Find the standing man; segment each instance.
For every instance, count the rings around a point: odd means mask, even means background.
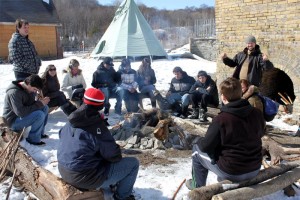
[[[120,77],[120,76],[115,70],[113,67],[114,66],[112,57],[105,57],[103,61],[98,67],[96,71],[93,73],[93,77],[91,85],[95,88],[99,89],[100,90],[104,93],[105,97],[104,108],[104,113],[107,117],[109,115],[109,111],[111,104],[110,106],[109,99],[113,96],[115,96],[117,101],[115,107],[115,113],[121,115],[122,101],[122,99],[120,93],[122,89],[117,85],[121,82]]]
[[[68,117],[69,122],[60,130],[59,134],[60,140],[59,140],[57,156],[58,160],[58,168],[62,178],[64,180],[68,183],[78,188],[85,189],[92,189],[107,188],[111,187],[115,188],[114,200],[134,199],[133,192],[133,188],[139,169],[139,163],[137,159],[133,157],[128,157],[122,158],[121,148],[116,143],[109,130],[106,126],[106,121],[103,116],[99,113],[103,108],[105,96],[100,90],[94,88],[90,88],[85,91],[84,98],[84,103]]]
[[[47,122],[48,116],[48,109],[49,109],[47,105],[51,98],[47,97],[41,98],[40,100],[36,100],[37,92],[42,89],[43,85],[42,79],[37,75],[31,75],[26,78],[24,82],[20,81],[13,81],[9,86],[6,92],[4,103],[3,116],[6,120],[10,128],[14,131],[20,131],[24,128],[31,127],[28,137],[26,139],[28,143],[35,145],[46,145],[40,138],[48,138],[48,136],[44,134],[45,126]]]
[[[190,119],[198,119],[199,117],[200,122],[204,122],[207,121],[206,113],[208,104],[211,104],[216,107],[220,104],[219,103],[218,90],[216,84],[206,72],[207,71],[199,71],[197,75],[198,79],[195,83],[191,88],[189,92],[191,94],[191,98],[193,111],[192,115],[189,116]],[[199,107],[199,102],[200,104],[200,110]]]
[[[241,83],[236,78],[228,78],[220,84],[221,101],[225,104],[221,108],[219,115],[212,119],[212,123],[209,127],[205,136],[203,137],[199,137],[193,146],[192,163],[192,175],[193,179],[187,181],[186,186],[190,189],[205,186],[209,170],[213,172],[218,176],[218,181],[227,180],[237,182],[252,178],[256,176],[260,169],[262,161],[262,145],[261,138],[264,134],[265,122],[263,115],[259,110],[251,106],[247,100],[241,99],[242,95]]]
[[[179,67],[175,67],[173,70],[174,77],[171,81],[170,87],[168,93],[166,94],[167,100],[175,112],[178,113],[177,116],[182,118],[186,118],[187,116],[188,107],[190,102],[190,96],[189,91],[194,83],[195,83],[195,79],[193,77],[186,75],[188,74]]]
[[[13,65],[14,66],[13,71],[14,71],[16,80],[21,80],[23,81],[24,79],[32,74],[38,74],[41,65],[41,61],[37,54],[37,52],[33,43],[29,40],[28,36],[29,32],[29,22],[23,19],[17,19],[15,23],[16,27],[16,32],[12,34],[12,36],[8,44],[9,56],[9,60]]]
[[[224,64],[230,67],[236,67],[233,74],[233,77],[239,79],[243,79],[248,80],[249,83],[258,87],[261,83],[262,75],[262,71],[268,69],[273,68],[273,64],[269,61],[267,55],[262,53],[260,49],[260,46],[256,44],[256,38],[252,35],[247,37],[245,41],[247,45],[247,47],[241,52],[235,55],[233,59],[229,58],[228,58],[226,53],[223,53],[221,56],[222,59]]]

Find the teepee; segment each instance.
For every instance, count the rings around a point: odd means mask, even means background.
[[[116,12],[112,22],[91,54],[91,57],[104,57],[108,56],[113,57],[124,57],[132,56],[130,57],[151,56],[159,56],[168,57],[165,51],[153,32],[151,28],[140,11],[134,0],[125,0],[120,6]]]

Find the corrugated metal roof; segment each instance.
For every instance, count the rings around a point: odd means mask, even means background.
[[[31,24],[53,24],[60,25],[60,21],[58,16],[54,5],[52,0],[48,1],[50,2],[49,4],[40,0],[0,0],[0,23],[13,23],[15,22],[17,18],[22,18],[27,20]]]

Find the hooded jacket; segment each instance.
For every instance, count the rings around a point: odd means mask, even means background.
[[[24,37],[19,33],[13,33],[11,38],[8,44],[9,55],[9,59],[12,63],[14,67],[13,71],[26,73],[33,74],[38,74],[41,65],[41,61],[37,54],[37,52],[35,48],[33,43],[27,38],[29,37]]]
[[[11,126],[14,121],[15,121],[17,117],[24,117],[33,112],[41,109],[44,107],[43,103],[40,101],[36,101],[35,98],[36,94],[34,93],[28,93],[20,84],[21,81],[13,81],[9,86],[6,91],[6,93],[4,101],[3,116],[7,121],[8,125]]]
[[[212,80],[210,75],[206,75],[207,79],[205,83],[201,83],[198,79],[191,88],[189,92],[190,94],[199,93],[206,94],[212,96],[213,101],[209,103],[211,103],[216,106],[219,105],[219,101],[218,90],[215,81]],[[207,90],[208,86],[210,88]]]
[[[206,133],[205,137],[199,139],[197,143],[196,143],[201,151],[207,153],[217,164],[220,169],[225,172],[232,175],[239,175],[255,171],[261,167],[262,157],[262,145],[261,138],[264,134],[265,122],[263,115],[258,109],[252,107],[247,100],[241,99],[227,104],[222,107],[219,115],[214,118]]]
[[[120,76],[115,70],[112,66],[108,69],[105,67],[104,66],[103,61],[98,67],[96,71],[93,74],[92,82],[91,84],[93,87],[98,89],[104,87],[114,88],[120,81]]]
[[[122,157],[120,147],[116,143],[105,124],[105,120],[101,119],[99,112],[94,106],[83,105],[75,111],[68,117],[69,121],[60,131],[59,134],[60,139],[59,142],[57,155],[58,161],[58,168],[63,179],[70,184],[76,187],[86,189],[95,189],[101,185],[106,178],[110,167],[110,163],[120,161]]]
[[[264,61],[262,55],[259,45],[256,45],[254,51],[252,51],[249,55],[249,62],[248,77],[248,81],[253,85],[258,86],[261,84],[262,76],[262,71],[265,70],[270,69],[274,67],[272,63],[268,60]],[[228,58],[228,57],[223,59],[223,63],[228,66],[231,67],[236,67],[234,71],[233,76],[235,78],[240,79],[239,75],[244,62],[246,59],[248,55],[248,48],[245,48],[244,50],[236,55],[235,55],[233,59]]]
[[[181,97],[182,96],[185,94],[189,93],[189,92],[191,88],[195,82],[195,79],[193,77],[186,75],[188,74],[184,71],[182,71],[182,78],[180,79],[172,78],[169,90],[169,92],[174,93],[180,93]]]

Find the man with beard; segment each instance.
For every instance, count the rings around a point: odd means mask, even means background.
[[[262,53],[260,49],[260,46],[256,44],[256,38],[252,35],[247,37],[245,41],[247,45],[245,49],[241,52],[235,55],[233,59],[229,58],[228,58],[226,53],[221,54],[221,58],[222,58],[224,64],[230,67],[235,67],[234,74],[233,72],[233,77],[239,79],[244,79],[249,81],[250,85],[260,86],[261,82],[262,76],[262,71],[268,69],[273,68],[273,64],[269,61],[267,55]]]

